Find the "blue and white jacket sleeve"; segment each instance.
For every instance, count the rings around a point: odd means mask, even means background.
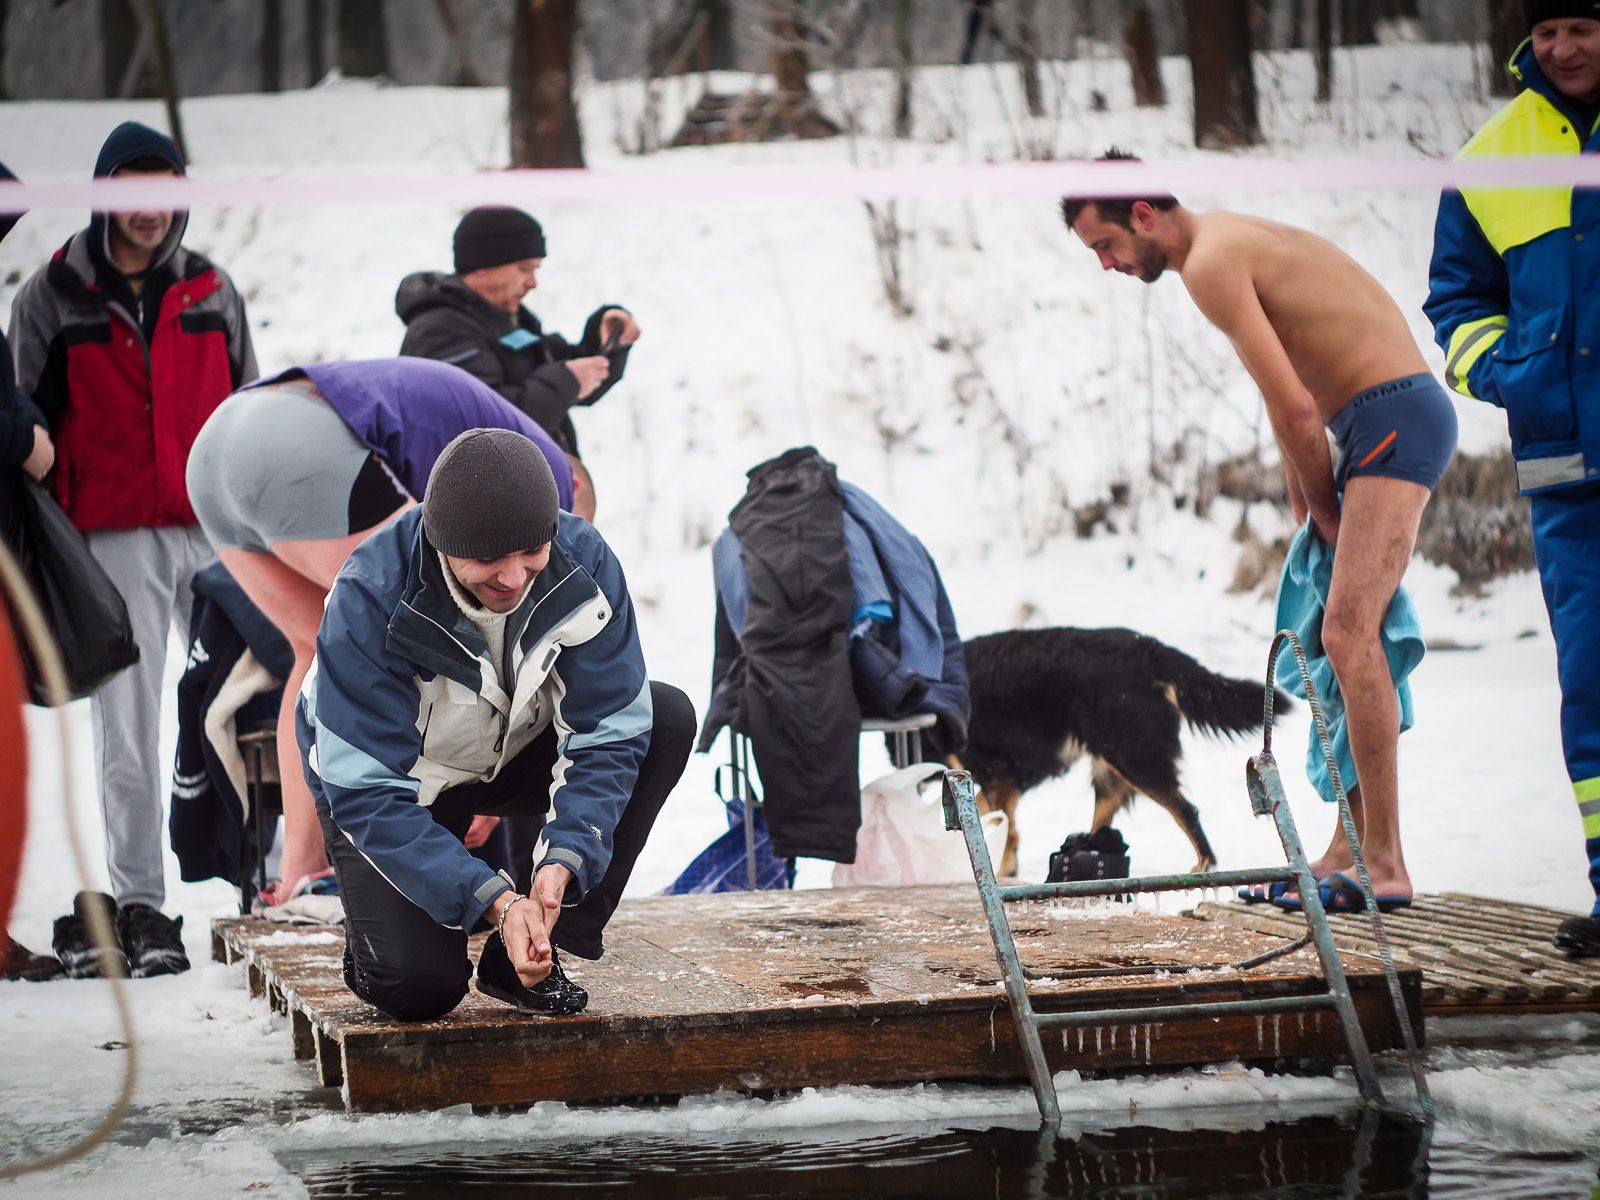
[[[388,882],[440,924],[469,930],[496,896],[509,889],[504,880],[479,861],[418,802],[419,782],[409,773],[422,751],[422,735],[418,728],[418,694],[411,665],[382,648],[390,614],[360,575],[343,572],[329,598],[317,640],[316,665],[300,697],[299,735],[318,800],[329,808],[335,827]]]
[[[598,534],[589,529],[576,549],[610,609],[606,625],[594,638],[563,648],[552,669],[556,700],[552,719],[558,734],[558,758],[548,820],[543,831],[535,863],[558,862],[575,874],[564,903],[575,903],[602,879],[611,860],[614,830],[633,792],[643,759],[649,747],[653,718],[652,700],[633,610],[620,564]]]
[[[1436,223],[1434,250],[1430,271],[1430,294],[1423,308],[1435,330],[1436,340],[1445,354],[1447,383],[1459,394],[1499,405],[1503,404],[1490,376],[1496,360],[1491,352],[1507,331],[1510,306],[1510,282],[1505,262],[1488,241],[1459,191],[1450,191],[1443,194]]]

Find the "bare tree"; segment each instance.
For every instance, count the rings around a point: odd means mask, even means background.
[[[1491,94],[1498,96],[1512,97],[1519,90],[1519,86],[1509,69],[1509,60],[1524,37],[1523,11],[1521,0],[1487,0],[1489,13],[1488,35],[1491,64]]]
[[[1188,28],[1188,45],[1193,79],[1196,146],[1207,149],[1229,149],[1258,144],[1261,140],[1257,111],[1257,97],[1251,57],[1250,0],[1185,0]]]
[[[838,128],[818,111],[809,86],[809,65],[803,11],[799,0],[781,0],[773,10],[771,28],[774,44],[772,68],[777,95],[777,123],[780,128],[798,138],[828,137],[838,133]]]
[[[454,86],[478,86],[483,82],[472,55],[470,40],[460,20],[456,7],[456,0],[435,0],[435,8],[450,40],[456,61],[456,67],[452,80]]]
[[[1341,42],[1345,45],[1364,45],[1377,43],[1376,19],[1377,15],[1374,0],[1341,0]]]
[[[515,0],[510,69],[511,162],[518,167],[583,167],[582,139],[573,92],[573,51],[577,20],[577,0]]]
[[[1132,78],[1133,91],[1136,105],[1140,107],[1164,106],[1167,99],[1160,70],[1153,25],[1148,5],[1144,0],[1129,0],[1124,9],[1124,47]]]
[[[388,46],[384,0],[339,0],[338,19],[338,41],[339,69],[344,76],[356,78],[377,78],[389,75]]]
[[[1333,6],[1334,0],[1313,0],[1315,9],[1314,50],[1316,77],[1316,100],[1320,103],[1330,103],[1332,96],[1332,84]]]
[[[326,9],[325,0],[306,0],[306,50],[308,79],[313,86],[327,74],[327,61],[325,37],[326,31]]]
[[[282,90],[282,61],[281,48],[282,26],[282,0],[262,0],[262,29],[260,49],[261,87],[264,92],[277,92]]]
[[[737,67],[731,0],[695,0],[695,8],[698,14],[703,14],[706,20],[703,51],[699,65],[701,70],[733,70]]]
[[[912,88],[914,67],[911,16],[911,0],[895,0],[893,12],[893,24],[896,77],[896,100],[894,122],[895,137],[908,138],[912,132]]]
[[[1017,23],[1014,52],[1022,81],[1025,100],[1029,115],[1042,118],[1045,114],[1039,68],[1037,22],[1037,0],[1017,0]]]

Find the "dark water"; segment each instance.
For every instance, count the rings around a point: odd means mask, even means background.
[[[1414,1123],[1369,1115],[1311,1118],[1245,1130],[1106,1129],[1063,1140],[1026,1130],[953,1128],[853,1136],[843,1130],[755,1138],[743,1133],[714,1144],[694,1144],[678,1138],[650,1138],[452,1151],[435,1147],[404,1158],[387,1149],[381,1163],[329,1152],[284,1159],[302,1178],[312,1198],[404,1198],[408,1200],[525,1200],[542,1197],[647,1197],[668,1200],[789,1197],[918,1198],[1192,1200],[1455,1197],[1495,1200],[1600,1200],[1595,1161],[1568,1155],[1531,1155],[1496,1150],[1464,1136],[1437,1132],[1431,1139]]]

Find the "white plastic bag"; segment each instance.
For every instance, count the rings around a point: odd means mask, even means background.
[[[941,799],[943,764],[921,763],[908,766],[868,783],[862,790],[862,817],[854,864],[836,864],[833,875],[833,886],[901,886],[972,881],[973,873],[962,833],[945,830]],[[997,864],[1004,850],[1007,834],[1007,817],[1000,811],[980,817],[991,859]]]

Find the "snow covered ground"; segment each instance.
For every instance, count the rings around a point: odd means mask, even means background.
[[[602,300],[628,303],[645,331],[624,385],[577,422],[600,498],[599,524],[627,566],[652,672],[704,703],[709,682],[712,602],[708,548],[755,462],[810,441],[900,515],[940,560],[965,635],[1024,625],[1127,625],[1174,643],[1228,674],[1260,677],[1272,628],[1270,600],[1230,594],[1239,506],[1221,501],[1201,520],[1186,502],[1203,466],[1269,441],[1258,398],[1223,340],[1194,311],[1176,280],[1151,288],[1107,276],[1061,226],[1052,198],[902,202],[912,315],[896,318],[885,303],[864,208],[850,201],[547,204],[528,195],[552,247],[533,305],[552,328],[572,330]],[[235,905],[225,884],[181,885],[171,871],[168,910],[183,914],[194,972],[133,987],[145,1066],[132,1124],[85,1165],[0,1188],[0,1196],[165,1192],[171,1198],[305,1194],[274,1156],[324,1148],[494,1142],[598,1133],[687,1137],[791,1126],[1025,1121],[1032,1099],[1023,1089],[841,1089],[767,1101],[719,1097],[665,1111],[540,1108],[530,1115],[348,1118],[312,1089],[277,1018],[249,999],[239,974],[209,963],[207,922]],[[1553,649],[1534,577],[1510,577],[1475,599],[1453,597],[1451,572],[1417,563],[1407,580],[1429,638],[1467,648],[1430,654],[1413,679],[1419,723],[1401,745],[1407,852],[1417,885],[1586,910],[1581,833],[1560,753]],[[1008,161],[1029,145],[1080,157],[1116,143],[1154,160],[1190,156],[1185,65],[1168,61],[1169,109],[1133,111],[1120,62],[1087,60],[1048,69],[1049,118],[1026,122],[1008,70],[934,68],[918,74],[919,136],[896,144],[874,133],[822,143],[689,149],[643,158],[622,154],[644,110],[638,85],[592,87],[582,99],[590,163],[638,173],[734,165]],[[455,210],[400,202],[386,207],[237,208],[194,212],[187,241],[228,268],[246,294],[263,371],[320,359],[392,354],[401,337],[392,290],[408,270],[447,267]],[[196,175],[458,170],[498,166],[506,143],[503,92],[330,85],[306,93],[195,100],[184,109]],[[1318,110],[1305,57],[1279,54],[1259,60],[1268,156],[1447,154],[1491,111],[1467,49],[1414,46],[1341,55],[1336,102]],[[1511,1050],[1443,1040],[1433,1079],[1449,1129],[1535,1151],[1600,1153],[1600,1022],[1520,1026]],[[104,984],[0,985],[0,1145],[35,1151],[65,1144],[114,1094],[120,1036]],[[1435,197],[1419,192],[1186,196],[1197,207],[1234,207],[1317,228],[1373,270],[1402,304],[1436,367],[1439,359],[1422,313]],[[50,715],[31,713],[33,823],[14,934],[37,949],[79,885],[66,866],[59,751],[70,754],[79,782],[76,810],[97,831],[86,706],[76,706],[64,748]],[[1346,1082],[1266,1079],[1235,1070],[1152,1081],[1060,1082],[1070,1120],[1088,1124],[1169,1108],[1200,1124],[1232,1105],[1269,1112],[1348,1105]],[[37,103],[0,105],[0,159],[28,179],[87,176],[104,133],[127,115],[161,124],[155,105]],[[1272,861],[1277,839],[1249,813],[1241,778],[1246,747],[1188,738],[1184,776],[1226,867]],[[655,892],[724,826],[711,784],[716,758],[695,757],[634,877],[637,894]],[[1029,796],[1020,810],[1023,874],[1041,878],[1049,849],[1090,816],[1083,768]],[[80,212],[40,211],[0,246],[0,316],[21,280],[84,219]],[[1188,842],[1153,804],[1120,821],[1141,872],[1187,869]],[[817,75],[816,83],[875,131],[887,120],[888,77]],[[1119,483],[1132,489],[1112,531],[1077,540],[1068,508],[1104,498]],[[1505,441],[1499,413],[1462,404],[1463,449],[1482,452]],[[1332,819],[1292,769],[1285,776],[1307,842],[1321,844]],[[1280,726],[1281,759],[1292,767],[1307,732],[1303,712]],[[660,98],[669,136],[693,85],[673,82]],[[1266,537],[1282,531],[1281,518],[1257,508],[1248,519]],[[863,742],[863,778],[887,765],[880,746]],[[806,862],[801,885],[826,886],[829,865]]]

